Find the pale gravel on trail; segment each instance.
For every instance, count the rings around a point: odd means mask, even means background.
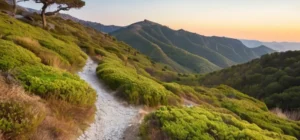
[[[124,104],[114,97],[113,92],[108,90],[101,81],[97,79],[96,73],[97,63],[88,58],[86,65],[83,69],[83,71],[78,73],[79,76],[88,83],[96,90],[98,97],[96,103],[97,110],[96,112],[95,121],[86,131],[82,136],[80,136],[78,140],[119,140],[124,138],[124,133],[126,129],[137,121],[136,118],[138,118],[139,112],[140,107],[129,106]]]

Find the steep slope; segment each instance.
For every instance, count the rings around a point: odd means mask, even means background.
[[[261,53],[259,49],[254,50],[246,47],[238,40],[228,38],[220,37],[207,37],[181,30],[176,31],[169,28],[153,22],[146,20],[131,25],[127,27],[116,31],[111,34],[117,38],[129,44],[143,53],[153,58],[156,56],[161,56],[163,53],[175,62],[187,68],[196,72],[204,73],[210,70],[213,71],[216,67],[211,65],[213,64],[219,67],[223,68],[228,67],[235,64],[247,62],[248,61],[261,56],[261,54],[264,54],[266,50],[262,51]],[[201,72],[201,67],[196,67],[184,65],[187,61],[183,59],[192,60],[198,59],[195,63],[204,67],[213,67]],[[153,50],[157,49],[157,47],[161,48],[163,52],[153,53],[152,49]],[[166,63],[166,59],[157,59],[155,60]],[[139,40],[147,40],[143,42]],[[186,57],[180,57],[184,55]]]
[[[94,114],[94,105],[96,98],[96,93],[88,84],[72,72],[78,71],[86,62],[87,56],[76,43],[76,37],[66,37],[59,33],[49,32],[38,27],[17,20],[0,12],[0,76],[2,80],[0,84],[12,88],[5,91],[1,90],[0,111],[1,109],[0,118],[1,118],[0,125],[0,139],[73,139],[77,137],[79,129],[85,129],[87,123],[92,122]],[[66,24],[60,23],[61,27]],[[20,90],[13,90],[17,87]]]
[[[144,27],[141,26],[143,25],[136,24],[133,25],[125,29],[121,29],[114,33],[113,34],[120,40],[124,41],[143,53],[150,57],[154,60],[160,62],[162,62],[168,64],[178,71],[183,72],[187,71],[204,73],[220,69],[219,67],[213,64],[207,60],[199,56],[195,55],[180,48],[175,47],[167,43],[161,42],[160,38],[157,38],[153,36],[146,31],[141,30],[140,32],[139,29]],[[147,22],[146,21],[145,26],[150,25],[153,23]],[[116,34],[120,34],[120,36],[118,35]],[[139,31],[138,33],[136,32]],[[188,62],[190,63],[185,63]]]
[[[300,77],[299,73],[300,67],[299,63],[300,55],[300,51],[288,51],[290,52],[279,53],[275,53],[263,56],[259,59],[254,60],[245,64],[234,66],[230,68],[208,74],[201,79],[201,84],[210,86],[214,85],[225,84],[233,87],[251,96],[255,97],[259,99],[263,99],[270,108],[279,107],[283,109],[288,110],[298,109],[300,107],[299,100],[300,102],[299,93],[299,83]]]

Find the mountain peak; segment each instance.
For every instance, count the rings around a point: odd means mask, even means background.
[[[157,25],[159,24],[152,21],[145,19],[143,20],[145,21],[137,22],[141,24],[141,23],[145,25]]]

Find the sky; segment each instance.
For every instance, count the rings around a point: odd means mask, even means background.
[[[115,25],[126,26],[145,19],[165,25],[176,30],[181,29],[207,36],[223,36],[241,39],[252,39],[264,41],[279,41],[300,42],[300,0],[85,0],[86,4],[84,8],[71,10],[66,13],[81,19],[98,22],[107,25]],[[41,9],[41,5],[30,2],[24,2],[19,4],[26,7],[37,9]],[[55,7],[51,7],[47,10],[55,10]]]

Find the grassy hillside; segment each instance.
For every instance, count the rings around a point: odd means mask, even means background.
[[[65,37],[60,33],[49,32],[39,27],[28,24],[17,20],[4,14],[0,14],[0,65],[1,75],[1,90],[4,91],[1,102],[1,115],[0,128],[3,139],[41,139],[42,137],[50,139],[72,139],[78,136],[78,129],[85,129],[88,123],[92,121],[95,109],[94,104],[96,97],[95,91],[86,83],[73,73],[80,69],[84,66],[87,56],[80,48],[76,42],[77,38],[73,36]],[[77,116],[78,112],[85,113]],[[14,97],[14,94],[19,96]]]
[[[1,136],[5,139],[39,139],[43,138],[56,139],[74,139],[80,134],[80,130],[84,130],[92,120],[95,111],[94,104],[96,97],[95,91],[92,89],[74,73],[81,69],[84,64],[89,54],[94,60],[100,61],[98,72],[98,76],[103,78],[104,82],[108,84],[114,89],[116,88],[121,89],[119,95],[131,103],[136,104],[145,104],[153,106],[159,104],[177,104],[181,100],[162,86],[159,81],[173,81],[177,79],[177,74],[170,66],[156,62],[124,43],[118,41],[114,38],[90,28],[85,27],[70,20],[66,20],[56,17],[47,18],[49,24],[48,31],[40,28],[40,19],[39,15],[34,14],[30,16],[32,20],[24,19],[18,20],[4,14],[0,14],[0,65],[1,75],[5,75],[2,81],[10,87],[21,85],[20,89],[25,90],[24,95],[33,95],[45,109],[45,111],[41,110],[41,117],[36,120],[29,112],[15,117],[22,120],[22,116],[32,120],[35,122],[27,122],[23,125],[9,118],[0,122]],[[21,103],[21,109],[4,111],[1,118],[9,117],[10,113],[20,110],[28,111]],[[9,99],[4,103],[15,104],[18,108],[18,103]],[[114,75],[109,75],[111,70],[117,70],[119,64],[119,71]],[[1,110],[6,110],[7,106],[3,105]],[[20,127],[20,132],[14,127]],[[123,79],[125,76],[128,80]],[[124,73],[118,73],[124,71]]]
[[[147,116],[141,128],[141,132],[144,139],[178,139],[182,140],[189,139],[258,139],[256,140],[265,139],[297,139],[286,135],[292,135],[299,138],[300,134],[300,123],[279,118],[275,115],[269,112],[268,111],[264,103],[243,94],[226,86],[220,86],[215,88],[193,87],[181,86],[176,84],[174,85],[168,85],[168,89],[176,93],[191,97],[194,102],[201,104],[200,106],[190,107],[163,107],[159,109]]]
[[[233,87],[249,95],[265,101],[269,108],[279,107],[285,110],[292,110],[300,108],[299,100],[299,82],[300,78],[299,76],[300,64],[299,66],[300,52],[298,51],[288,51],[290,52],[278,53],[274,53],[269,55],[265,55],[258,59],[252,61],[245,64],[234,66],[234,67],[211,73],[201,78],[201,84],[210,86],[214,85],[225,84]]]
[[[169,58],[170,65],[157,62],[123,42],[117,41],[114,37],[83,26],[70,20],[66,20],[56,17],[48,18],[49,26],[47,30],[42,29],[39,24],[41,19],[38,15],[31,15],[32,20],[18,20],[0,13],[0,88],[1,92],[0,103],[0,122],[1,138],[6,139],[76,139],[81,132],[92,122],[95,111],[94,104],[96,97],[95,91],[75,74],[84,65],[88,55],[100,63],[97,69],[97,76],[112,89],[117,91],[117,95],[131,104],[139,104],[151,106],[168,105],[173,107],[164,107],[146,117],[141,130],[145,139],[157,134],[171,139],[175,137],[182,139],[189,137],[196,139],[204,138],[258,138],[291,139],[300,138],[300,126],[299,122],[283,119],[269,112],[265,104],[255,99],[226,86],[220,86],[213,88],[198,86],[187,86],[173,83],[193,77],[197,79],[198,75],[177,73],[178,70],[193,71],[175,61],[165,54],[161,56]],[[208,60],[200,57],[178,48],[174,52],[184,52],[181,57],[187,57],[187,61],[207,71],[217,66],[206,67],[199,64],[212,64]],[[192,108],[180,107],[184,99],[202,105]],[[157,47],[157,51],[163,51],[162,47]],[[196,58],[195,62],[190,60]],[[199,122],[199,118],[204,121]]]
[[[239,41],[234,39],[218,37],[207,37],[181,30],[176,31],[169,28],[150,21],[145,20],[145,21],[136,23],[124,28],[111,33],[113,35],[120,40],[124,41],[133,47],[150,57],[157,61],[162,62],[168,64],[180,72],[182,72],[182,68],[177,66],[178,64],[185,68],[191,72],[204,73],[210,72],[221,68],[228,67],[235,64],[246,62],[255,58],[259,57],[263,54],[273,52],[273,50],[263,49],[251,49],[246,47]],[[156,51],[160,49],[163,51]],[[166,56],[168,57],[161,57]]]

